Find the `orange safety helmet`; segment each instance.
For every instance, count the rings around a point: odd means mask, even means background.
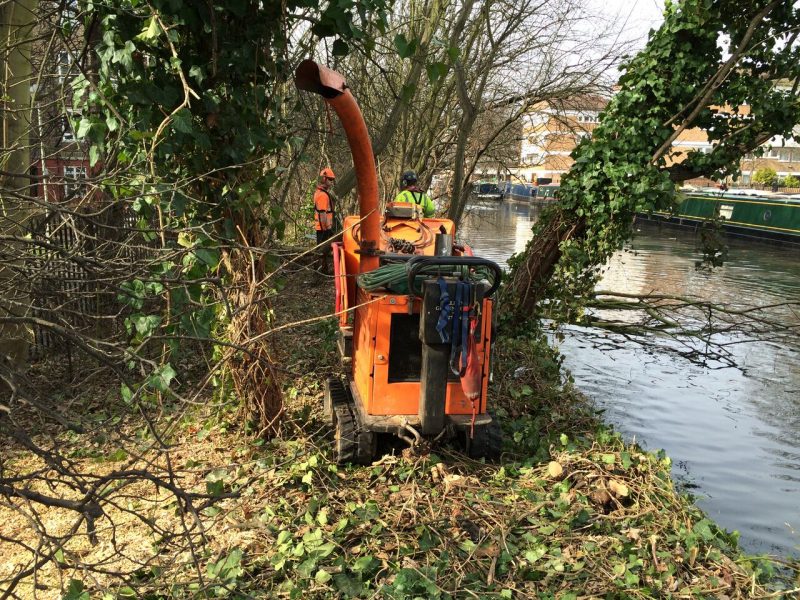
[[[327,167],[320,172],[320,177],[325,177],[329,179],[335,179],[335,175],[331,168]]]

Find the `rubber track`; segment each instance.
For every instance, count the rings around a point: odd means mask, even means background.
[[[334,415],[335,432],[334,441],[334,453],[337,464],[349,464],[354,462],[356,458],[357,448],[357,439],[355,431],[355,425],[352,413],[348,403],[341,403],[333,405]]]
[[[332,377],[327,380],[325,395],[323,399],[323,411],[326,418],[332,423],[333,413],[333,406],[340,404],[346,404],[349,400],[349,396],[341,379],[337,377]]]
[[[487,425],[475,428],[474,436],[469,445],[469,453],[470,457],[476,459],[485,458],[489,460],[495,460],[499,458],[502,452],[502,445],[503,437],[502,430],[494,415],[491,422]]]

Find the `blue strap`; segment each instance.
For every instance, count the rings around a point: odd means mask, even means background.
[[[460,331],[459,327],[460,309],[460,301],[461,295],[460,282],[456,282],[454,304],[452,318],[452,328],[450,337],[453,349],[458,345],[458,341]],[[451,351],[451,359],[452,357],[452,349]]]
[[[461,375],[466,366],[466,354],[464,347],[467,341],[469,316],[464,314],[464,309],[469,309],[470,284],[463,282],[456,282],[456,297],[454,305],[454,312],[452,320],[453,324],[452,328],[451,341],[450,367],[452,372],[457,375]],[[459,362],[459,353],[461,353],[461,359]],[[463,366],[458,363],[461,362]]]
[[[436,327],[441,339],[442,343],[446,343],[450,341],[450,335],[447,330],[448,324],[453,318],[453,304],[448,293],[446,281],[440,275],[438,282],[440,293],[440,303],[439,301],[440,315]]]
[[[462,375],[466,370],[468,359],[468,348],[471,311],[472,311],[471,298],[472,287],[469,283],[460,281],[456,282],[454,296],[452,300],[448,292],[447,283],[444,278],[440,276],[438,282],[440,293],[439,309],[440,313],[436,328],[443,343],[451,343],[451,350],[449,362],[453,374]]]

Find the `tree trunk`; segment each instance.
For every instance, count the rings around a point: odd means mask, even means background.
[[[0,235],[23,235],[30,216],[24,197],[29,194],[31,181],[29,177],[30,162],[31,80],[31,36],[36,17],[37,0],[17,0],[0,7],[0,41],[4,46],[0,51],[0,68],[2,80],[2,133],[3,157],[0,170],[6,173],[0,180]],[[24,288],[13,281],[20,277],[13,258],[16,253],[13,248],[5,248],[0,253],[13,257],[0,266],[0,345],[0,360],[7,360],[14,367],[26,362],[31,335],[26,326],[2,321],[4,316],[23,316],[30,307],[30,299]]]
[[[262,291],[265,272],[265,254],[252,252],[249,248],[261,248],[263,244],[263,235],[258,226],[258,219],[240,215],[237,228],[243,238],[244,247],[235,248],[229,251],[225,265],[229,272],[229,305],[233,313],[228,326],[227,341],[232,345],[227,354],[227,369],[242,405],[243,419],[255,427],[258,436],[269,438],[279,435],[283,406],[283,399],[279,377],[272,358],[271,342],[266,335],[269,324],[266,316],[270,312]]]
[[[465,117],[461,122],[457,140],[455,153],[451,196],[448,217],[458,225],[462,216],[470,188],[465,180],[465,171],[466,149],[468,138],[475,120],[473,116],[467,116],[465,113]]]
[[[555,213],[545,229],[537,234],[526,249],[524,263],[518,267],[509,286],[509,292],[513,298],[514,313],[522,317],[532,315],[538,302],[544,297],[548,283],[561,256],[561,243],[582,235],[585,229],[585,219],[570,213],[566,213],[558,206],[553,208]]]

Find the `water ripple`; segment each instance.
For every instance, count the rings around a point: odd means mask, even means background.
[[[657,350],[592,328],[566,327],[561,350],[579,388],[605,410],[606,418],[629,438],[652,450],[664,449],[674,462],[675,477],[698,497],[698,504],[725,529],[741,531],[741,543],[746,550],[788,555],[800,549],[800,483],[800,341],[787,347],[767,339],[729,347],[740,368],[704,368],[677,356],[674,342],[660,341]],[[693,264],[702,257],[693,237],[647,226],[624,251],[618,252],[605,268],[600,288],[616,291],[686,295],[731,306],[764,306],[789,300],[800,301],[800,263],[795,250],[729,239],[729,262],[712,272],[698,271]],[[522,251],[531,237],[531,228],[541,209],[523,202],[493,202],[470,206],[459,238],[475,247],[477,254],[504,263],[511,254]],[[775,313],[789,322],[800,323],[799,310]]]

